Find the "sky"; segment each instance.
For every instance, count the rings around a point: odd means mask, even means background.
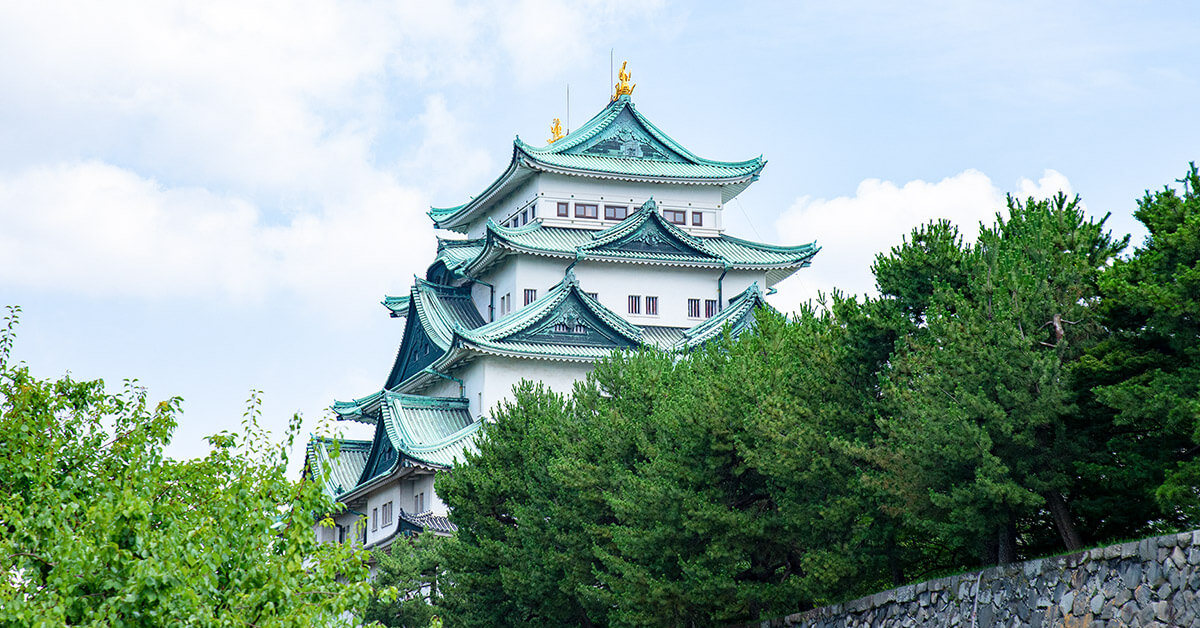
[[[262,391],[262,422],[279,437],[294,412],[306,418],[300,440],[319,428],[330,402],[377,392],[396,354],[403,326],[378,303],[385,294],[405,294],[431,260],[437,242],[426,208],[460,204],[487,186],[508,164],[513,136],[544,143],[553,117],[577,127],[609,102],[611,64],[629,60],[638,110],[695,153],[718,160],[768,159],[761,179],[725,208],[729,234],[783,245],[815,241],[823,247],[811,266],[780,285],[772,304],[786,311],[824,291],[872,293],[871,261],[918,224],[945,217],[971,237],[1004,207],[1005,195],[1045,197],[1060,191],[1081,195],[1090,215],[1138,243],[1146,233],[1131,215],[1144,191],[1173,184],[1200,155],[1200,5],[1193,2],[689,2],[618,0],[415,3],[339,0],[58,3],[0,3],[0,303],[23,307],[14,355],[43,377],[103,378],[116,391],[123,379],[137,379],[155,399],[181,395],[185,407],[169,454],[182,458],[205,454],[205,435],[239,428],[251,390]]]

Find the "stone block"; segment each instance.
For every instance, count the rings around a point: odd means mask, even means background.
[[[1189,533],[1181,533],[1176,535],[1176,545],[1182,548],[1186,548],[1190,546],[1192,541],[1192,535],[1189,531]]]
[[[1071,614],[1077,617],[1086,615],[1089,604],[1089,599],[1084,595],[1076,595],[1073,603],[1071,606]]]
[[[1160,601],[1153,604],[1154,616],[1158,621],[1167,622],[1171,620],[1173,615],[1171,611],[1170,604],[1166,601]]]
[[[1180,547],[1175,547],[1170,556],[1171,561],[1173,562],[1176,569],[1182,569],[1187,563],[1187,559],[1183,551]]]
[[[1149,604],[1151,597],[1151,590],[1147,585],[1143,584],[1136,587],[1133,591],[1133,600],[1140,606],[1145,606]]]
[[[1132,589],[1122,586],[1118,586],[1114,598],[1114,604],[1119,607],[1123,605],[1127,602],[1132,599],[1133,596]]]
[[[1153,539],[1144,539],[1138,543],[1138,555],[1141,560],[1149,562],[1150,561],[1157,561],[1158,548],[1156,543],[1154,543]]]
[[[1168,600],[1171,596],[1172,590],[1169,583],[1164,583],[1156,592],[1156,597],[1161,600]]]
[[[1121,575],[1123,583],[1127,589],[1135,589],[1141,582],[1143,574],[1143,568],[1141,563],[1135,562],[1129,562],[1124,565],[1124,570]]]
[[[1034,559],[1036,560],[1027,561],[1024,565],[1024,572],[1027,577],[1032,579],[1038,576],[1041,573],[1042,559]]]
[[[1060,597],[1058,606],[1062,614],[1065,615],[1070,614],[1076,595],[1075,591],[1068,591]]]
[[[1189,549],[1188,556],[1188,563],[1193,566],[1200,565],[1200,547],[1194,546]]]
[[[1120,545],[1120,556],[1123,558],[1131,558],[1137,556],[1138,546],[1138,542],[1130,542]]]
[[[1099,615],[1104,607],[1105,598],[1102,594],[1098,593],[1091,598],[1088,608],[1093,615]]]

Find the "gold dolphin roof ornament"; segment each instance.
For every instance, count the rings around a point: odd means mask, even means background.
[[[631,95],[636,84],[630,84],[631,74],[627,69],[627,61],[624,61],[618,74],[619,79],[615,86],[615,92],[611,100],[615,101],[621,96],[626,96]]]
[[[548,143],[553,143],[564,136],[562,124],[560,118],[554,118],[551,127],[551,138],[547,139]]]

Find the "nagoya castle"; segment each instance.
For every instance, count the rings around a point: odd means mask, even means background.
[[[309,444],[306,474],[328,465],[327,491],[346,506],[333,528],[316,528],[323,541],[360,543],[369,548],[385,548],[399,535],[428,531],[452,533],[447,507],[434,492],[434,476],[464,460],[491,413],[521,379],[538,381],[559,392],[569,392],[597,360],[613,352],[645,345],[684,353],[716,337],[728,326],[735,335],[753,324],[754,312],[772,286],[808,264],[819,249],[812,244],[780,246],[743,240],[723,233],[726,205],[759,177],[766,160],[718,161],[698,157],[646,118],[634,105],[629,73],[623,65],[611,102],[588,122],[564,135],[557,119],[545,146],[514,140],[510,163],[495,181],[463,205],[428,210],[436,228],[462,235],[438,239],[437,256],[404,296],[388,296],[382,301],[392,317],[405,319],[403,337],[394,364],[377,392],[332,405],[337,418],[375,426],[371,441],[314,438]]]

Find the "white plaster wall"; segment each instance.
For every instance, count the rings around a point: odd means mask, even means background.
[[[722,269],[687,268],[668,266],[591,261],[586,259],[575,265],[574,270],[583,291],[596,294],[602,304],[636,325],[691,327],[704,320],[703,300],[718,300],[718,281]],[[513,313],[522,307],[524,288],[536,289],[539,299],[551,288],[562,280],[571,260],[523,255],[509,257],[484,279],[496,285],[498,294],[502,285],[504,294],[511,294],[516,303]],[[722,282],[721,297],[725,303],[755,282],[766,291],[766,271],[730,270]],[[644,314],[636,315],[628,314],[628,297],[635,294],[641,296],[659,296],[658,315],[653,316]],[[701,299],[701,318],[687,317],[687,299]]]
[[[536,210],[537,191],[536,176],[526,180],[506,196],[491,202],[489,207],[484,210],[467,228],[467,234],[471,239],[480,237],[485,233],[487,218],[489,217],[496,222],[502,224],[516,214],[531,206]]]
[[[484,356],[475,362],[481,364],[486,372],[482,397],[486,415],[491,417],[502,400],[511,399],[513,387],[523,379],[542,383],[557,393],[569,393],[572,389],[575,381],[583,378],[592,368],[592,363],[567,362],[514,358],[504,358],[497,356]]]
[[[688,211],[687,225],[678,225],[687,232],[700,237],[715,237],[723,229],[721,194],[720,187],[713,186],[624,182],[542,173],[536,179],[537,214],[546,226],[570,226],[592,229],[606,228],[619,221],[603,221],[604,204],[625,205],[632,211],[652,197],[660,209],[672,209]],[[557,202],[577,202],[597,203],[599,215],[597,219],[579,219],[574,217],[573,204],[568,218],[557,217]],[[695,210],[704,214],[704,226],[691,227],[691,214]]]
[[[368,545],[391,535],[395,532],[397,524],[397,515],[403,503],[400,489],[403,482],[388,481],[383,483],[367,494],[367,539]],[[393,502],[393,516],[390,524],[384,524],[382,509],[383,505],[389,501]],[[378,508],[379,524],[378,529],[372,529],[371,523],[372,519],[372,512]]]

